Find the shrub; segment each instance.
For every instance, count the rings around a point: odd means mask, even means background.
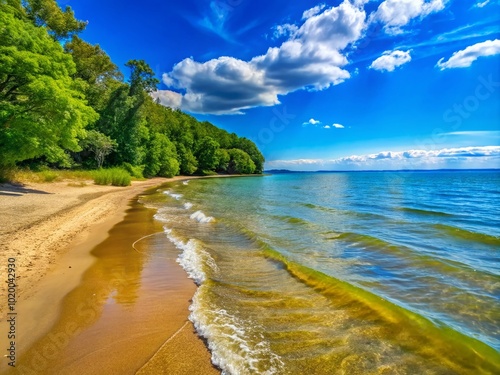
[[[109,169],[102,169],[94,172],[94,180],[95,184],[99,185],[103,185],[124,186],[129,186],[131,182],[131,177],[127,171],[123,169],[119,168],[113,168]]]
[[[48,171],[43,171],[38,173],[38,174],[43,182],[52,182],[59,178],[60,177],[58,173],[54,171],[46,170]]]
[[[134,166],[131,164],[126,162],[121,166],[133,177],[139,179],[144,179],[144,177],[143,172],[145,167],[144,165],[140,166]]]

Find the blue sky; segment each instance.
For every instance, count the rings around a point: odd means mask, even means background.
[[[125,72],[124,63],[130,59],[145,59],[162,81],[157,94],[164,105],[181,108],[196,117],[255,141],[266,157],[266,168],[284,168],[296,170],[436,168],[500,168],[500,0],[397,0],[293,1],[231,0],[166,2],[158,0],[130,1],[60,1],[74,8],[77,18],[90,21],[82,36],[86,41],[99,44]]]

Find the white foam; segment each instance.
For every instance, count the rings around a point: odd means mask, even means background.
[[[162,216],[163,215],[159,212],[157,213],[153,216],[154,218],[155,219],[161,222],[167,223],[170,222],[170,219],[166,218],[168,217]]]
[[[201,223],[208,223],[214,221],[214,218],[209,216],[206,216],[201,210],[197,211],[190,216],[190,218],[197,221]]]
[[[183,181],[183,185],[188,185],[189,181],[190,180],[185,180],[187,181]]]
[[[168,191],[164,191],[164,195],[165,194],[177,200],[178,200],[184,196],[181,194],[172,193],[170,190],[166,190]]]
[[[279,356],[271,351],[270,346],[261,333],[256,333],[261,330],[253,325],[248,321],[244,321],[224,309],[213,306],[205,297],[210,295],[208,291],[209,285],[202,285],[196,292],[190,307],[190,318],[199,334],[207,339],[209,348],[212,353],[212,362],[221,369],[223,375],[236,374],[263,374],[268,375],[282,373],[284,365]],[[265,365],[266,371],[261,370]]]
[[[187,210],[191,209],[193,206],[193,204],[189,202],[185,202],[187,203],[184,203],[183,207]]]
[[[202,245],[196,239],[190,239],[186,242],[184,242],[172,234],[172,230],[168,228],[164,228],[168,238],[178,249],[182,250],[177,259],[177,261],[185,270],[190,278],[194,280],[198,285],[202,284],[207,278],[206,274],[204,270],[204,265],[207,265],[216,273],[220,270],[215,262],[208,252],[204,250]]]
[[[178,257],[177,261],[186,271],[189,277],[199,285],[189,308],[191,312],[189,318],[193,323],[199,335],[207,339],[208,345],[212,355],[212,362],[221,369],[223,375],[240,374],[256,374],[271,375],[283,373],[284,365],[280,357],[272,351],[269,343],[262,334],[263,328],[247,319],[243,320],[226,308],[222,308],[212,301],[212,284],[206,282],[208,275],[217,274],[219,269],[214,259],[204,247],[202,242],[195,239],[183,240],[176,235],[174,230],[164,227],[167,237],[181,252]]]

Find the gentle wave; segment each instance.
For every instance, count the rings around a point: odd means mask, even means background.
[[[189,202],[187,202],[183,204],[183,207],[187,210],[191,209],[193,206],[193,204]]]
[[[199,211],[197,211],[191,215],[190,214],[190,218],[197,221],[201,223],[209,223],[214,221],[214,218],[210,216],[206,216],[200,209]]]
[[[389,219],[388,217],[383,215],[370,212],[366,212],[340,209],[307,203],[299,203],[300,206],[320,211],[327,213],[338,215],[344,215],[350,217],[360,218],[367,219],[379,219],[384,221]]]
[[[203,249],[203,247],[199,241],[195,239],[190,239],[186,242],[184,242],[176,236],[172,234],[172,230],[168,228],[164,228],[167,237],[178,249],[182,250],[177,259],[177,261],[186,271],[189,277],[194,280],[196,284],[201,285],[207,278],[204,268],[204,264],[210,266],[213,271],[218,272],[218,268],[214,260],[208,252]]]
[[[180,200],[183,196],[182,194],[178,194],[174,193],[169,190],[165,191],[164,190],[164,194],[165,194],[177,200]]]
[[[170,219],[169,219],[165,217],[160,213],[159,212],[157,213],[153,216],[154,218],[155,219],[161,222],[166,223],[170,222]]]
[[[271,375],[281,373],[284,365],[279,356],[272,352],[270,345],[259,332],[263,330],[248,320],[243,321],[226,310],[215,305],[210,300],[209,295],[211,294],[209,285],[201,285],[198,289],[189,308],[191,312],[190,317],[199,335],[207,339],[208,345],[212,355],[212,362],[223,370],[222,375],[239,374],[258,374]]]
[[[268,257],[283,264],[284,268],[296,279],[331,299],[338,306],[344,306],[349,308],[352,316],[356,316],[362,320],[375,320],[380,322],[385,331],[384,336],[408,347],[426,357],[426,347],[447,348],[443,353],[443,361],[460,374],[464,368],[480,368],[493,373],[500,373],[500,353],[491,347],[476,339],[454,330],[444,324],[436,325],[425,317],[402,307],[350,283],[338,279],[289,260],[281,254],[267,245],[264,254]]]
[[[206,339],[212,355],[212,362],[222,370],[222,374],[252,374],[256,373],[270,375],[282,373],[283,363],[279,357],[271,350],[270,345],[261,334],[255,333],[263,330],[247,320],[243,320],[214,303],[212,296],[213,281],[210,276],[216,276],[220,270],[212,256],[205,250],[205,246],[200,240],[192,239],[185,241],[175,235],[173,230],[165,227],[166,236],[178,249],[183,250],[176,261],[187,271],[189,277],[197,283],[198,287],[189,308],[191,312],[189,318],[193,323],[198,334]]]
[[[428,210],[412,208],[408,207],[397,207],[396,210],[406,212],[422,215],[435,216],[452,216],[454,215],[448,213],[437,211]]]
[[[300,225],[308,225],[309,223],[307,221],[297,217],[289,216],[281,216],[277,215],[273,217],[285,223]]]
[[[434,270],[441,274],[447,274],[455,277],[461,280],[471,281],[469,276],[476,274],[476,270],[464,263],[450,259],[444,259],[440,258],[435,255],[428,255],[406,246],[397,245],[372,236],[350,232],[339,233],[337,234],[332,232],[330,236],[324,238],[327,240],[343,241],[349,246],[355,246],[381,254],[389,254],[395,257],[409,261],[412,267],[408,269],[408,273],[423,269]],[[481,272],[485,272],[485,277],[489,274],[486,270]]]
[[[500,246],[500,237],[485,234],[471,231],[464,229],[451,226],[443,224],[434,224],[433,227],[438,230],[454,237],[473,242],[483,243],[489,245],[495,245]]]

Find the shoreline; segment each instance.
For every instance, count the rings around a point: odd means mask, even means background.
[[[91,185],[82,187],[74,187],[64,183],[28,184],[20,189],[15,186],[0,185],[0,217],[1,221],[0,238],[0,252],[2,261],[6,262],[10,256],[16,259],[16,275],[18,299],[16,308],[23,317],[22,331],[18,338],[17,359],[21,358],[26,350],[51,330],[64,314],[64,301],[69,293],[82,283],[84,274],[97,259],[91,251],[110,236],[110,231],[123,221],[137,203],[138,197],[147,191],[169,182],[204,177],[192,176],[180,176],[169,179],[161,178],[136,182],[129,188]],[[196,346],[197,355],[202,361],[208,372],[219,373],[211,364],[209,351],[195,332],[187,318],[189,301],[196,289],[195,284],[187,278],[185,271],[175,262],[169,266],[177,268],[174,281],[181,290],[180,296],[186,301],[185,311],[176,313],[176,319],[182,321],[182,328],[170,327],[177,329],[175,348],[164,347],[156,348],[151,358],[142,364],[143,371],[150,365],[160,366],[163,359],[189,355],[189,350]],[[6,304],[0,304],[0,314],[3,319],[6,315]],[[0,344],[8,345],[6,335],[1,335]],[[0,298],[6,300],[5,289],[2,288]],[[142,353],[142,361],[152,353]],[[6,362],[2,361],[1,371],[6,369]],[[7,324],[2,324],[2,331],[7,331]],[[181,288],[176,282],[184,283]],[[200,350],[205,352],[200,357]]]

